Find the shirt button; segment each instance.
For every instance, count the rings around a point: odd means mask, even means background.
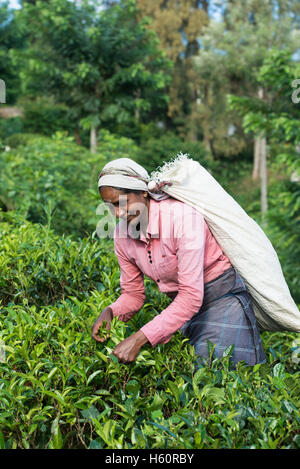
[[[152,263],[152,260],[150,260],[150,263]]]
[[[160,282],[160,279],[157,279],[157,282]]]

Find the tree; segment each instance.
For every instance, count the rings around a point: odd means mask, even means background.
[[[273,47],[280,49],[288,47],[293,53],[298,49],[299,41],[299,15],[300,9],[299,2],[291,0],[228,0],[224,2],[217,2],[222,4],[222,21],[211,21],[204,29],[198,56],[195,63],[198,74],[198,83],[201,90],[203,123],[204,141],[210,141],[210,147],[219,135],[223,135],[226,143],[227,135],[227,129],[220,125],[213,111],[216,104],[216,99],[210,99],[211,94],[215,97],[225,96],[228,92],[241,96],[255,96],[262,100],[267,99],[264,88],[264,84],[257,81],[257,74],[269,50]],[[266,154],[266,143],[258,133],[254,140],[254,165],[253,178],[258,177],[259,173],[258,169],[265,167],[264,159]],[[224,105],[221,119],[229,124],[238,125],[232,119],[232,112],[225,107],[225,100],[223,99]],[[216,93],[217,86],[221,86],[221,93]]]
[[[263,101],[259,98],[249,98],[234,96],[229,97],[230,105],[243,116],[243,124],[246,132],[251,132],[256,136],[260,136],[260,140],[264,141],[268,140],[270,146],[280,162],[285,164],[290,176],[294,170],[300,170],[299,155],[297,151],[297,147],[300,143],[299,119],[300,117],[299,107],[293,102],[292,97],[293,90],[292,84],[300,74],[300,66],[293,61],[291,56],[291,52],[287,51],[275,50],[270,50],[258,74],[258,84],[263,84],[268,99]],[[263,222],[266,222],[267,202],[266,166],[260,170],[262,175],[261,182],[261,201]],[[300,204],[300,193],[298,189],[298,198],[295,202],[296,211]],[[264,165],[266,165],[266,157],[262,159]],[[291,203],[292,196],[289,200]]]
[[[137,0],[137,5],[140,11],[140,17],[149,16],[152,21],[149,27],[156,32],[161,42],[161,46],[167,55],[175,64],[172,76],[172,80],[169,90],[169,100],[167,121],[172,122],[179,130],[182,136],[186,136],[189,140],[198,141],[201,134],[197,122],[198,118],[195,109],[197,108],[198,92],[195,86],[196,77],[192,62],[192,58],[197,55],[199,47],[198,40],[203,28],[209,22],[207,11],[209,2],[196,0]]]
[[[165,91],[171,63],[158,48],[158,41],[154,34],[147,29],[145,21],[138,22],[134,0],[130,0],[116,5],[104,11],[100,11],[97,4],[90,4],[87,0],[83,0],[81,6],[66,0],[54,0],[48,3],[37,1],[35,5],[25,4],[19,15],[19,21],[23,23],[28,31],[28,49],[22,57],[15,53],[16,61],[21,61],[23,67],[22,72],[23,93],[29,93],[34,97],[41,94],[54,96],[56,101],[67,105],[69,109],[69,119],[90,130],[90,149],[94,152],[96,147],[98,128],[112,121],[118,123],[130,120],[134,116],[145,114],[155,106],[166,106],[167,98]]]
[[[241,130],[240,119],[232,112],[228,111],[226,97],[228,93],[230,93],[232,85],[229,76],[226,75],[226,56],[217,50],[215,43],[211,41],[211,36],[204,33],[200,42],[200,48],[198,56],[194,58],[194,70],[196,74],[195,85],[198,89],[198,99],[196,112],[198,117],[197,122],[203,133],[203,142],[207,152],[211,157],[216,157],[220,155],[225,156],[239,153],[245,146],[245,139]]]
[[[12,62],[10,54],[10,49],[14,48],[20,50],[23,46],[23,36],[16,22],[14,12],[9,7],[9,3],[5,2],[0,5],[0,16],[1,20],[0,27],[0,78],[5,82],[6,94],[6,104],[15,104],[20,92],[20,83],[18,73],[18,71]]]

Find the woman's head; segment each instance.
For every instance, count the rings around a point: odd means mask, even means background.
[[[145,221],[149,206],[149,200],[147,183],[149,179],[149,175],[145,169],[137,163],[128,158],[120,158],[106,164],[102,170],[99,178],[98,185],[102,200],[107,203],[114,214],[117,218],[121,218],[130,222],[138,223],[142,216]]]
[[[149,201],[148,191],[130,189],[118,187],[106,186],[100,186],[99,191],[102,199],[109,207],[112,212],[116,217],[127,221],[127,223],[132,223],[136,224],[142,220],[148,221]]]
[[[151,188],[148,190],[148,183],[150,179],[148,172],[140,165],[134,161],[128,158],[119,158],[106,164],[99,175],[98,185],[101,197],[104,202],[108,203],[110,208],[117,218],[122,218],[136,225],[141,221],[141,230],[147,223],[150,204],[149,194],[154,200],[161,200],[169,196],[163,193],[153,193]]]

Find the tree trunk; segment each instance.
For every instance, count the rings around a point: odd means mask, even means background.
[[[74,133],[75,140],[77,144],[82,145],[82,141],[79,134],[78,128],[75,128]]]
[[[6,85],[4,80],[0,79],[0,103],[6,103]]]
[[[267,144],[266,139],[265,137],[261,139],[261,151],[260,168],[261,190],[261,208],[262,220],[262,224],[265,225],[265,215],[268,209],[267,192]]]
[[[189,116],[188,118],[188,122],[189,122],[187,138],[189,141],[196,142],[198,141],[198,133],[197,122],[198,116],[197,103],[195,100],[191,107],[191,111]]]
[[[209,154],[208,157],[211,158],[212,158],[212,148],[210,138],[208,137],[206,132],[204,130],[204,138],[203,142],[206,150]]]
[[[94,124],[91,125],[90,134],[90,150],[92,153],[96,153],[97,145],[97,129]]]
[[[203,87],[203,104],[207,111],[206,112],[206,118],[202,124],[203,137],[203,141],[205,148],[208,153],[208,155],[207,155],[209,159],[213,159],[212,140],[210,134],[209,128],[210,118],[209,113],[210,115],[209,106],[209,91],[208,86],[206,83]]]
[[[261,155],[263,147],[262,138],[259,134],[254,140],[254,162],[253,167],[252,178],[253,180],[258,179],[260,175],[261,161]],[[263,89],[261,86],[258,90],[258,97],[263,100],[264,96]]]
[[[260,176],[261,196],[261,206],[262,224],[265,225],[266,223],[265,219],[265,215],[268,209],[267,192],[267,142],[266,137],[261,135],[262,136],[258,136],[259,143],[258,146],[259,162],[258,164]],[[258,91],[258,95],[259,99],[264,100],[264,91],[261,86]]]
[[[261,142],[261,138],[259,137],[255,137],[254,140],[254,163],[252,175],[252,179],[255,180],[259,178],[260,174],[260,154]]]

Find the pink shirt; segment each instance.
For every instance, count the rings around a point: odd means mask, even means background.
[[[172,303],[153,319],[145,325],[141,329],[153,347],[159,343],[166,343],[179,328],[199,311],[203,301],[204,284],[216,278],[231,266],[229,259],[224,254],[209,229],[202,215],[193,208],[171,197],[161,201],[150,200],[148,227],[146,238],[142,232],[139,239],[130,238],[125,221],[121,220],[116,227],[114,235],[114,247],[121,271],[120,282],[122,294],[111,306],[114,316],[118,316],[120,320],[127,321],[142,308],[145,300],[144,274],[156,282],[161,292],[178,292]]]

